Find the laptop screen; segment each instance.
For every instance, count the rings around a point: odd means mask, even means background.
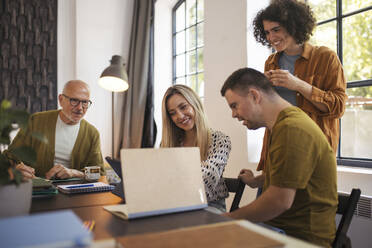
[[[122,181],[122,174],[121,165],[121,161],[107,156],[108,157],[105,157],[106,160],[110,165],[115,172],[120,178]]]

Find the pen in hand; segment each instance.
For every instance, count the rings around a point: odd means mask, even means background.
[[[21,172],[25,180],[26,179],[31,179],[35,177],[35,169],[31,167],[26,165],[22,162],[18,163],[20,164],[17,164],[15,168]]]

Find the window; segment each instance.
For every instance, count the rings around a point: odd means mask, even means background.
[[[202,99],[204,96],[204,77],[203,54],[203,36],[204,14],[204,0],[183,0],[178,2],[173,9],[173,26],[172,30],[173,46],[173,84],[179,83],[180,84],[184,84],[192,88]]]
[[[308,4],[310,5],[314,12],[318,21],[318,25],[310,42],[317,45],[324,45],[336,51],[340,59],[343,64],[345,75],[347,79],[347,92],[348,98],[345,113],[341,119],[340,142],[338,152],[338,164],[345,165],[367,167],[372,168],[372,69],[372,0],[307,0]]]

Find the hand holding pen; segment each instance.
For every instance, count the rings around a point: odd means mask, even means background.
[[[24,179],[31,179],[35,177],[35,169],[31,167],[26,165],[22,162],[18,164],[17,164],[15,168],[22,173]]]

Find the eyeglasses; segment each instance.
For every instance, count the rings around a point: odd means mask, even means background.
[[[64,94],[61,94],[68,99],[69,99],[71,106],[75,107],[79,105],[81,103],[82,103],[82,107],[85,108],[89,108],[91,106],[92,102],[89,100],[81,100],[74,98],[69,97]]]

